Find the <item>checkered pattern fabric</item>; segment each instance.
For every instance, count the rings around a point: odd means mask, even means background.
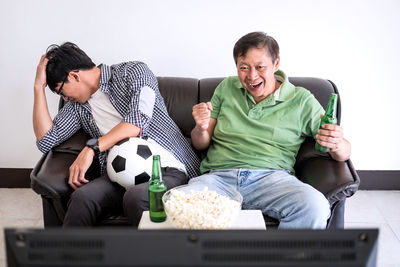
[[[200,162],[190,145],[181,133],[178,127],[170,117],[168,113],[162,97],[158,89],[158,82],[154,75],[144,63],[140,62],[126,62],[110,66],[101,64],[101,73],[99,89],[108,95],[111,103],[122,116],[122,121],[134,124],[141,129],[141,137],[145,139],[149,137],[169,151],[181,162],[185,165],[189,178],[199,175],[199,166]],[[53,126],[37,144],[40,151],[46,153],[53,147],[65,141],[81,128],[93,138],[99,138],[101,135],[92,115],[90,106],[88,102],[81,104],[68,101],[55,117],[53,121]],[[141,89],[146,86],[154,90],[156,97],[153,112],[151,117],[140,111],[139,104]],[[103,174],[105,171],[106,165],[107,151],[100,153],[99,158]]]

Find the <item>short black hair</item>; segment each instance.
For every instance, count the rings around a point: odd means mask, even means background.
[[[263,32],[252,32],[245,35],[238,40],[235,45],[233,51],[234,61],[237,66],[237,59],[241,56],[245,56],[250,49],[255,48],[266,48],[269,53],[271,57],[274,64],[279,56],[279,46],[277,42],[274,38]]]
[[[52,44],[48,47],[46,53],[46,58],[49,59],[46,68],[46,80],[49,87],[54,92],[56,85],[64,80],[66,76],[70,71],[77,70],[85,70],[90,69],[96,66],[86,53],[73,43],[69,42],[66,42],[61,45]]]

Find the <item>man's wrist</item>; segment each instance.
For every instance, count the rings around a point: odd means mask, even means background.
[[[90,153],[92,157],[96,156],[96,155],[95,151],[91,148],[87,146],[86,147],[85,145],[84,150],[88,151],[85,153]]]
[[[208,130],[206,129],[205,129],[201,126],[198,124],[196,124],[194,129],[198,134],[202,134]]]
[[[98,155],[100,152],[98,140],[97,138],[91,138],[93,139],[89,139],[86,144],[86,147],[90,148],[94,151],[95,155]]]

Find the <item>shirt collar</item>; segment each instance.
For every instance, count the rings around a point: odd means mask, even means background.
[[[280,93],[282,85],[283,81],[284,83],[284,78],[278,75],[275,75],[275,79],[279,82],[280,82],[279,88],[276,89],[274,93],[274,96],[275,100],[279,100]]]
[[[104,92],[108,92],[108,84],[111,78],[111,67],[105,64],[102,64],[98,66],[101,68],[101,72],[100,79],[99,88]]]
[[[279,70],[276,73],[275,71],[275,75],[279,81],[283,81],[279,89],[277,90],[276,90],[274,95],[276,100],[281,101],[285,101],[289,100],[294,97],[295,93],[295,86],[289,82],[289,80],[287,76],[283,71]],[[277,91],[279,91],[278,95],[276,95]]]

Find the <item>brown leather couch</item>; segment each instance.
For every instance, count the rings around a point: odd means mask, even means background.
[[[311,185],[323,193],[330,202],[332,215],[328,222],[328,228],[344,228],[344,206],[346,198],[351,196],[357,191],[360,180],[350,160],[343,162],[338,162],[330,158],[328,154],[318,152],[314,148],[315,141],[311,138],[307,138],[299,150],[295,166],[296,176],[301,180]],[[60,226],[64,217],[67,203],[72,190],[67,183],[69,168],[89,137],[86,133],[81,130],[68,140],[53,149],[42,157],[31,173],[31,188],[42,197],[45,227]],[[192,106],[200,102],[209,101],[217,85],[221,82],[224,78],[209,78],[201,79],[174,77],[158,77],[159,87],[170,115],[179,127],[185,137],[190,141],[190,133],[195,124],[191,114]],[[338,93],[337,88],[331,81],[317,78],[293,77],[289,80],[294,84],[309,89],[321,103],[323,107],[327,106],[331,93]],[[99,225],[108,226],[127,225],[127,221],[123,214],[110,214],[99,221]],[[97,177],[99,172],[98,163],[94,163],[88,171],[87,176],[91,178]],[[265,217],[267,227],[278,225],[278,221]],[[341,111],[340,96],[338,102],[338,121],[340,124]],[[199,150],[198,154],[202,159],[206,153]],[[64,100],[60,99],[60,109]]]

